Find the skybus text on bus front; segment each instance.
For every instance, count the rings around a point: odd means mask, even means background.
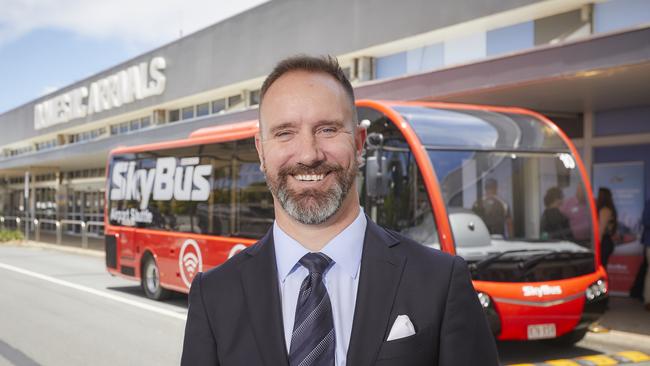
[[[152,197],[157,201],[168,201],[173,199],[180,201],[204,201],[208,199],[210,192],[210,185],[209,178],[212,172],[211,164],[198,165],[199,157],[180,158],[178,165],[175,157],[157,158],[155,168],[136,169],[136,161],[120,161],[115,163],[112,168],[111,179],[110,200],[132,200],[139,201],[140,213],[125,210],[111,209],[111,219],[115,218],[119,222],[142,222],[149,223],[152,218],[151,212],[147,215],[149,202]]]

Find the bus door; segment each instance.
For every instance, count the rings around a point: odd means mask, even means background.
[[[119,231],[119,235],[117,240],[118,244],[121,267],[121,272],[125,274],[133,276],[135,270],[136,264],[135,228],[121,227]]]

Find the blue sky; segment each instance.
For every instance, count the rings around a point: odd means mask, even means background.
[[[0,13],[0,114],[68,85],[176,39],[182,34],[186,35],[268,0],[114,0],[41,0],[37,2],[18,0],[3,0],[3,9]]]

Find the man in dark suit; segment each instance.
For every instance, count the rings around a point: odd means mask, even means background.
[[[275,221],[273,227],[260,241],[211,271],[197,275],[192,284],[182,360],[182,365],[303,365],[450,365],[498,365],[495,343],[463,260],[424,246],[374,223],[361,211],[355,181],[366,132],[357,125],[352,87],[334,59],[299,56],[280,61],[261,88],[260,128],[256,144],[268,185],[274,197]]]

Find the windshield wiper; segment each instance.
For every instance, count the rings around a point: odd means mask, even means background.
[[[470,264],[468,267],[473,274],[477,275],[480,279],[480,275],[484,269],[488,267],[488,266],[502,257],[507,254],[517,253],[528,252],[549,251],[544,249],[520,249],[518,250],[509,250],[492,254],[481,260]]]
[[[520,264],[521,273],[518,278],[520,279],[526,277],[531,271],[535,267],[539,264],[548,259],[553,258],[557,258],[565,256],[569,259],[572,259],[580,257],[585,257],[591,255],[588,253],[577,252],[567,251],[554,251],[547,253],[533,256]]]

